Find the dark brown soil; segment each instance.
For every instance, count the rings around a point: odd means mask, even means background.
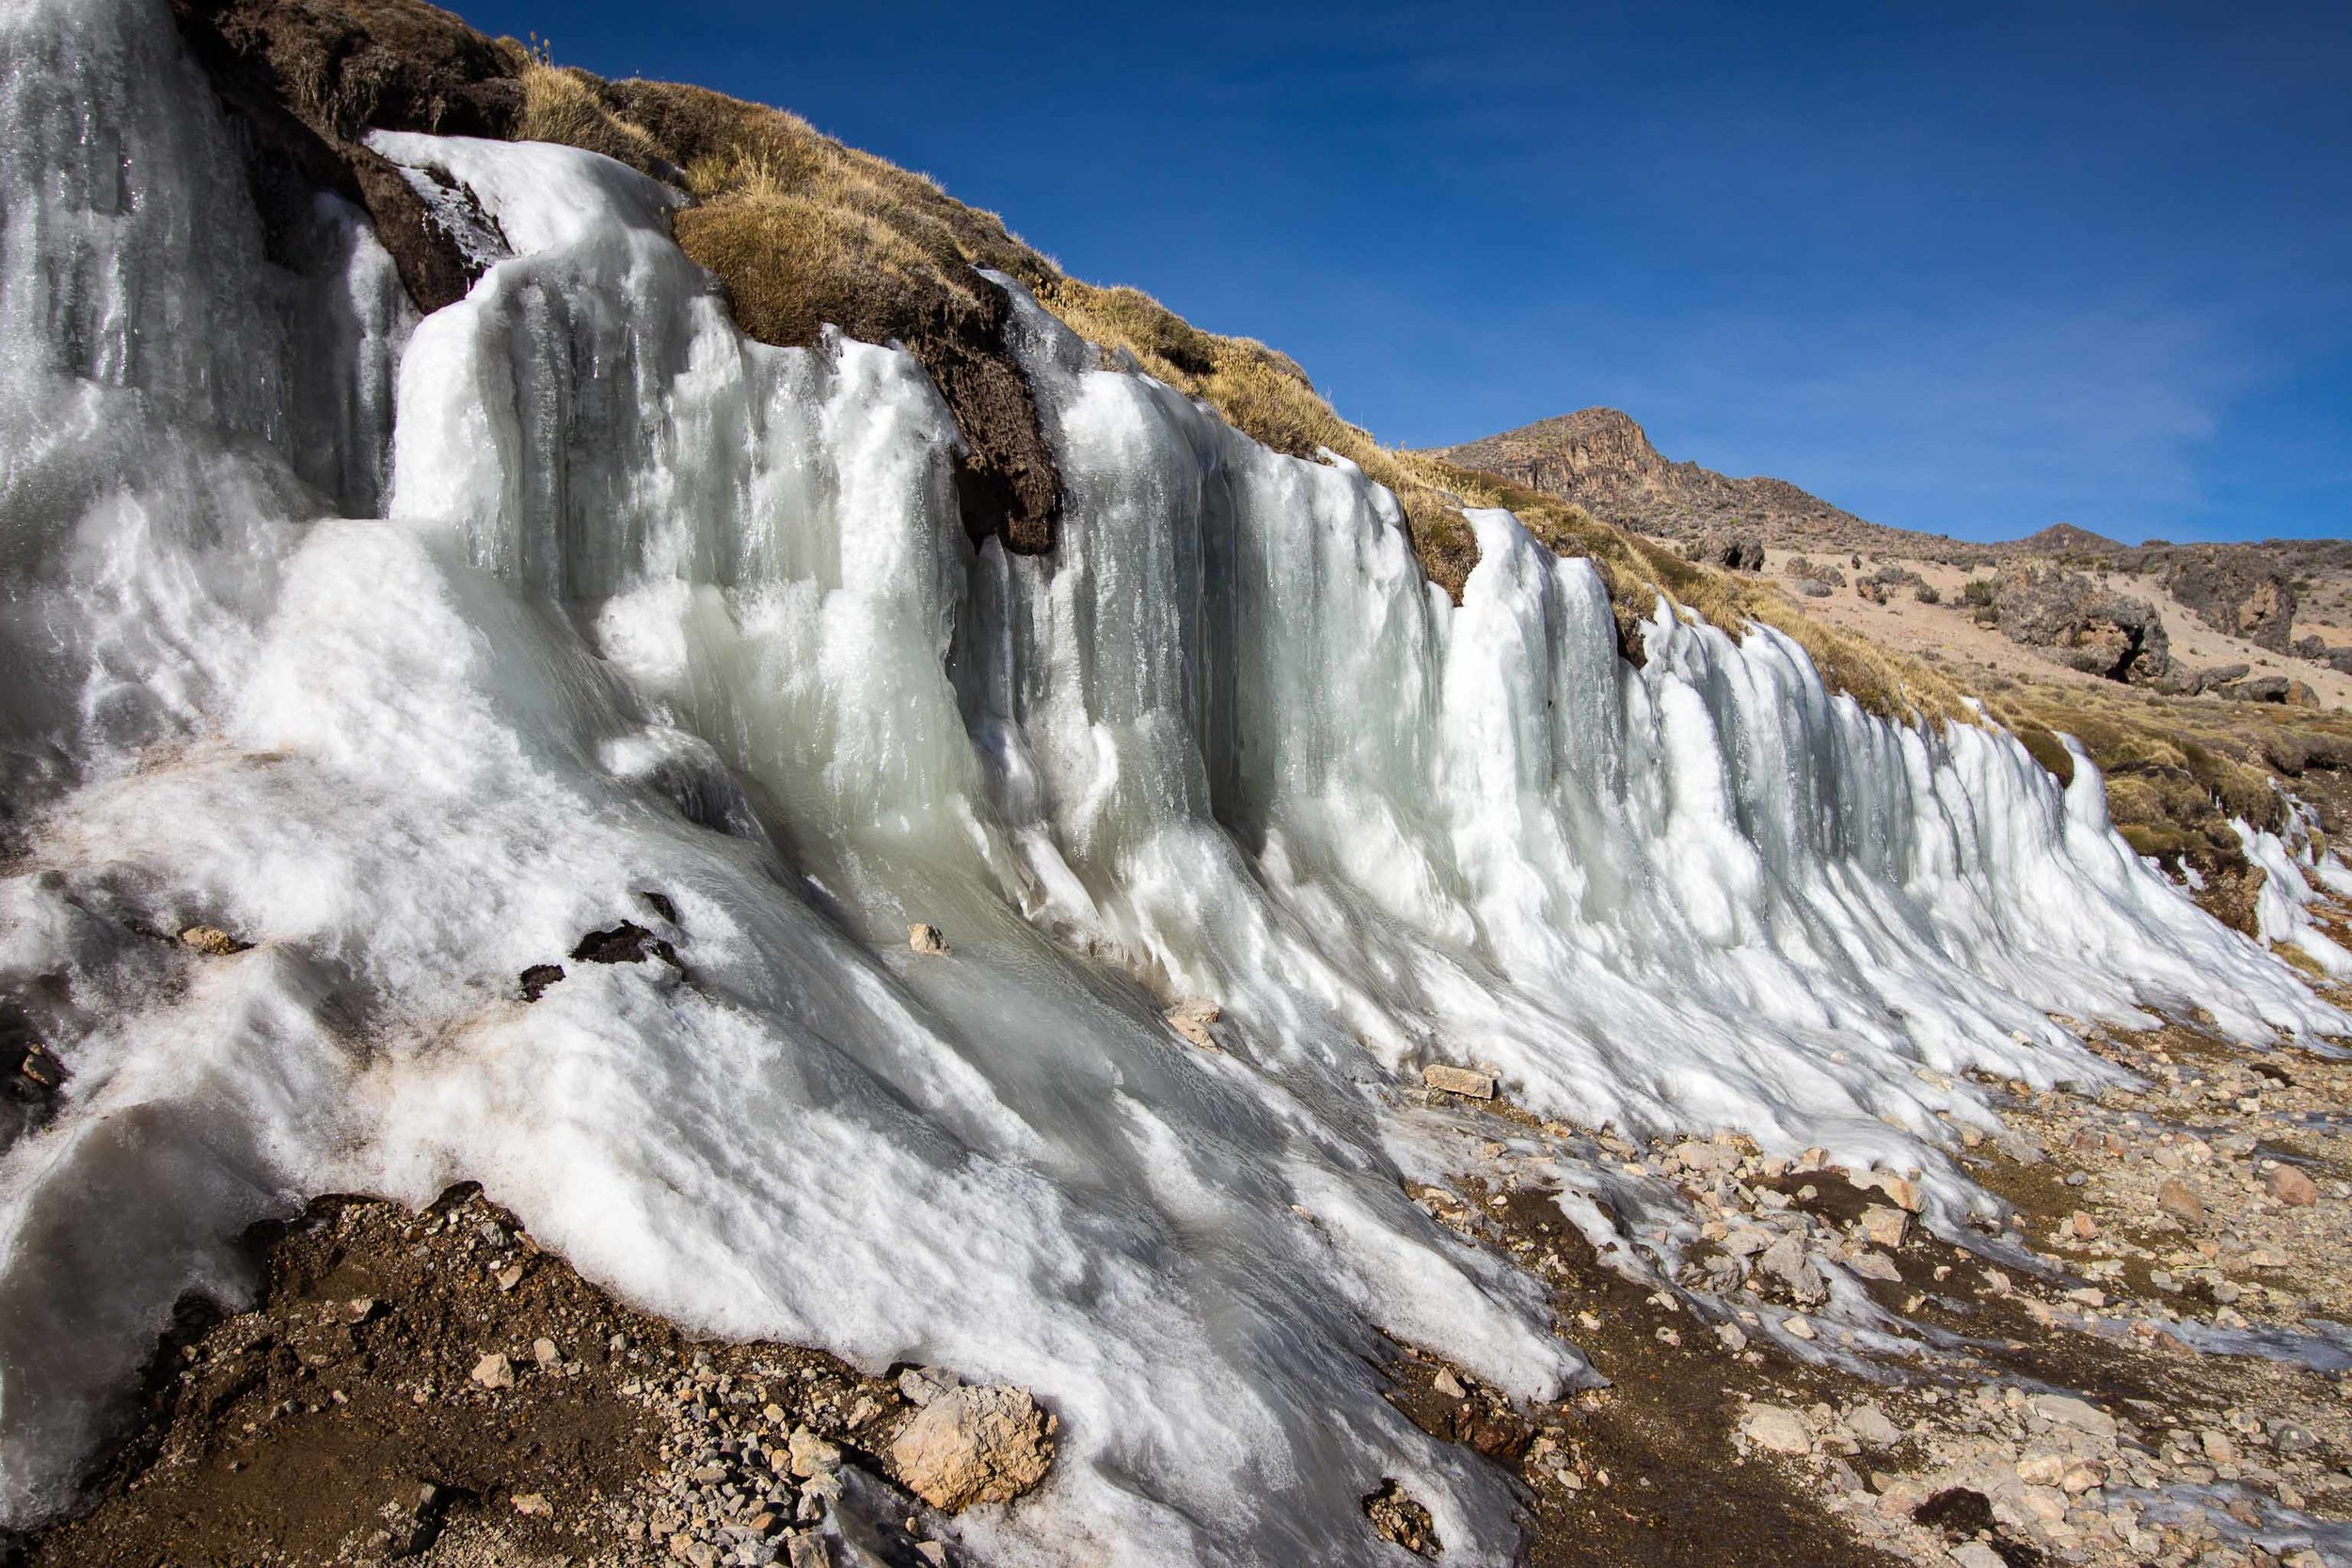
[[[687,1513],[660,1485],[681,1460],[674,1407],[718,1405],[738,1389],[752,1415],[773,1403],[768,1425],[809,1424],[861,1458],[843,1411],[864,1411],[869,1432],[902,1405],[894,1388],[822,1355],[769,1345],[696,1345],[666,1324],[623,1307],[532,1243],[509,1216],[467,1186],[421,1215],[375,1199],[322,1198],[293,1224],[258,1228],[249,1238],[266,1283],[254,1308],[226,1317],[191,1301],[158,1352],[136,1428],[94,1482],[90,1510],[28,1543],[35,1568],[256,1568],[278,1564],[468,1560],[434,1550],[443,1536],[491,1544],[501,1561],[654,1562]],[[688,1402],[670,1397],[684,1379],[695,1385]],[[476,1375],[490,1354],[509,1360]]]
[[[1396,1363],[1393,1402],[1425,1430],[1478,1448],[1513,1465],[1530,1491],[1533,1536],[1526,1560],[1534,1568],[1672,1564],[1683,1568],[1801,1562],[1825,1568],[1883,1568],[1896,1560],[1867,1547],[1820,1505],[1810,1490],[1764,1459],[1740,1460],[1730,1441],[1742,1392],[1778,1401],[1848,1393],[1852,1389],[1765,1348],[1760,1367],[1732,1357],[1706,1327],[1606,1266],[1543,1192],[1512,1189],[1497,1208],[1490,1189],[1464,1181],[1462,1205],[1431,1188],[1416,1194],[1437,1217],[1535,1268],[1551,1287],[1568,1335],[1611,1386],[1522,1413],[1460,1370],[1409,1351]],[[1454,1401],[1432,1386],[1440,1369],[1463,1386],[1466,1398]],[[1661,1328],[1677,1335],[1679,1344],[1659,1339]]]

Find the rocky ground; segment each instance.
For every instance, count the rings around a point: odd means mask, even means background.
[[[1935,1234],[1910,1173],[1841,1170],[1818,1153],[1772,1159],[1728,1136],[1635,1143],[1439,1088],[1395,1091],[1408,1129],[1454,1177],[1412,1189],[1435,1219],[1549,1284],[1562,1330],[1608,1382],[1551,1404],[1516,1404],[1422,1347],[1393,1346],[1391,1399],[1424,1430],[1482,1451],[1521,1481],[1531,1564],[2274,1565],[2352,1560],[2352,1278],[2343,1267],[2352,1219],[2352,1060],[2296,1046],[2248,1053],[2185,1020],[2146,1033],[2087,1032],[2115,1081],[2045,1090],[1987,1081],[2001,1126],[1961,1132],[1963,1166],[2004,1207]],[[694,1341],[590,1286],[471,1187],[418,1214],[379,1199],[332,1198],[251,1238],[262,1285],[255,1307],[226,1317],[192,1305],[160,1346],[124,1447],[96,1481],[87,1514],[0,1550],[29,1565],[493,1564],[937,1564],[957,1560],[955,1511],[1017,1499],[1049,1472],[1054,1419],[1023,1390],[965,1388],[945,1369],[897,1368],[873,1377],[807,1349]],[[1429,1559],[1445,1552],[1419,1501],[1392,1482],[1365,1497],[1365,1528]]]
[[[253,1309],[224,1317],[193,1307],[159,1348],[129,1443],[98,1481],[90,1512],[13,1549],[37,1568],[417,1563],[423,1568],[554,1568],[560,1564],[946,1563],[950,1510],[1020,1496],[1047,1472],[1053,1422],[1022,1390],[963,1388],[942,1369],[902,1369],[895,1378],[870,1378],[824,1354],[772,1345],[695,1342],[592,1287],[469,1186],[419,1214],[385,1201],[333,1197],[252,1238],[265,1283]]]
[[[1536,1561],[1757,1561],[1753,1537],[1723,1538],[1709,1514],[1721,1505],[1752,1528],[1767,1512],[1793,1525],[1810,1509],[1837,1522],[1793,1560],[1843,1561],[1859,1552],[1926,1564],[2302,1564],[2352,1560],[2352,1283],[2341,1270],[2352,1205],[2344,1117],[2352,1063],[2296,1049],[2248,1053],[2188,1023],[2148,1034],[2093,1033],[2097,1052],[2132,1076],[2094,1090],[1990,1084],[2005,1130],[1966,1134],[1969,1174],[2012,1207],[2000,1222],[1937,1238],[1912,1213],[1918,1195],[1900,1179],[1761,1158],[1738,1141],[1631,1143],[1454,1101],[1432,1110],[1477,1142],[1460,1195],[1425,1195],[1438,1217],[1536,1268],[1559,1288],[1564,1328],[1614,1385],[1548,1413],[1523,1466],[1541,1518],[1582,1528],[1545,1531]],[[1595,1503],[1625,1514],[1628,1481],[1640,1493],[1669,1488],[1678,1517],[1654,1517],[1619,1542],[1592,1528]],[[1581,1194],[1622,1243],[1606,1257],[1591,1254],[1561,1218]],[[1645,1455],[1627,1431],[1669,1431],[1664,1450]]]

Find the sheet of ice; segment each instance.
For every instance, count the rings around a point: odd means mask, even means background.
[[[2284,834],[2255,829],[2240,818],[2231,822],[2249,862],[2265,874],[2256,905],[2256,926],[2265,942],[2296,947],[2333,978],[2352,975],[2352,953],[2322,931],[2309,911],[2326,893],[2341,896],[2352,893],[2352,872],[2317,837],[2307,807],[2290,800]]]
[[[2202,1006],[2248,1036],[2340,1025],[2282,965],[2195,911],[2113,834],[2088,759],[2063,792],[2002,734],[1895,727],[1826,692],[1798,647],[1761,629],[1738,640],[1660,609],[1640,669],[1620,660],[1597,575],[1542,551],[1506,513],[1476,517],[1482,558],[1457,610],[1421,579],[1393,499],[1348,465],[1272,454],[1156,382],[1113,372],[1022,296],[1014,331],[1067,486],[1062,541],[1050,560],[972,547],[954,511],[950,415],[909,355],[834,338],[811,351],[750,343],[665,232],[671,193],[612,162],[558,148],[381,135],[377,150],[477,208],[506,246],[463,302],[412,323],[379,249],[334,207],[293,272],[264,262],[231,148],[157,0],[10,0],[0,141],[0,446],[8,655],[30,674],[0,702],[25,855],[0,891],[0,972],[72,1073],[54,1117],[0,1152],[0,1519],[54,1510],[179,1291],[240,1291],[230,1237],[316,1190],[363,1188],[419,1201],[474,1178],[591,1275],[703,1331],[817,1341],[874,1367],[907,1358],[1032,1385],[1064,1419],[1063,1459],[1038,1497],[963,1518],[966,1544],[999,1561],[1378,1561],[1359,1499],[1393,1476],[1430,1507],[1452,1562],[1504,1560],[1513,1505],[1493,1470],[1415,1432],[1378,1397],[1378,1332],[1428,1343],[1520,1396],[1579,1374],[1530,1281],[1457,1243],[1405,1199],[1395,1079],[1432,1058],[1486,1060],[1531,1109],[1643,1130],[1724,1126],[1931,1173],[1939,1205],[1966,1202],[1935,1141],[1986,1114],[1960,1069],[2046,1081],[2105,1070],[2045,1015],[2135,1022],[2145,1005]],[[514,977],[622,917],[660,926],[685,964],[581,965],[531,1006]],[[1183,1046],[1156,1014],[1188,994],[1224,1005],[1225,1054]],[[209,960],[150,935],[202,920],[256,944]],[[914,920],[947,930],[946,958],[906,950]]]

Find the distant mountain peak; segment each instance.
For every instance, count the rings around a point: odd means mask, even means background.
[[[2129,547],[2122,543],[2070,523],[2058,523],[2045,528],[2016,542],[2016,548],[2027,553],[2053,555],[2101,555],[2123,552]]]
[[[1819,547],[1826,544],[1863,545],[1875,527],[1786,481],[1765,477],[1736,479],[1661,454],[1639,423],[1621,410],[1596,405],[1438,452],[1451,463],[1492,474],[1577,504],[1605,521],[1655,533],[1682,533],[1735,524],[1756,530],[1768,544]]]

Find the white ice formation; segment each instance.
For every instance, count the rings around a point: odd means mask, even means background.
[[[1940,1141],[1984,1112],[1960,1069],[2045,1082],[2104,1070],[2048,1014],[2132,1024],[2145,1005],[2201,1006],[2249,1038],[2339,1024],[2279,962],[2200,913],[2112,832],[2088,760],[2063,792],[2004,734],[1894,726],[1831,694],[1788,639],[1655,618],[1640,669],[1619,659],[1600,579],[1493,512],[1475,518],[1482,558],[1457,610],[1421,578],[1393,498],[1350,466],[1274,455],[1161,384],[1115,372],[1024,298],[1016,331],[1068,491],[1058,550],[1038,559],[969,545],[954,511],[950,415],[910,355],[850,341],[788,351],[749,342],[665,232],[666,188],[580,150],[382,135],[381,151],[469,186],[511,247],[462,301],[419,321],[358,214],[323,198],[299,271],[265,260],[236,153],[159,0],[8,0],[0,11],[0,708],[12,852],[0,885],[0,991],[24,1000],[71,1077],[49,1120],[0,1135],[0,1523],[55,1511],[179,1293],[239,1294],[238,1232],[324,1190],[424,1199],[473,1178],[593,1277],[701,1331],[822,1344],[873,1368],[910,1359],[1034,1386],[1063,1418],[1063,1459],[1038,1497],[964,1518],[966,1546],[1005,1562],[1376,1561],[1358,1500],[1392,1476],[1429,1505],[1452,1563],[1501,1561],[1514,1540],[1507,1489],[1483,1460],[1420,1435],[1378,1396],[1377,1333],[1434,1346],[1515,1395],[1550,1391],[1580,1373],[1530,1281],[1451,1241],[1399,1191],[1423,1160],[1395,1107],[1420,1062],[1480,1060],[1534,1112],[1639,1130],[1722,1128],[1926,1172],[1956,1215]],[[684,964],[584,965],[527,1006],[516,975],[626,917],[659,927]],[[1222,1004],[1225,1054],[1182,1044],[1158,1011],[1188,995]],[[157,937],[199,921],[254,944],[213,958]],[[907,952],[913,921],[945,928],[949,955]]]

